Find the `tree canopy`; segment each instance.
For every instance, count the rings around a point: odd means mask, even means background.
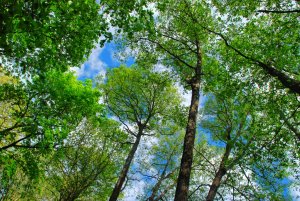
[[[27,1],[15,1],[1,0],[0,8],[0,200],[127,200],[129,192],[134,191],[134,199],[151,201],[168,200],[182,201],[193,200],[291,200],[297,199],[291,192],[299,183],[300,104],[299,47],[299,2],[294,0],[239,1],[219,0],[163,0],[159,1],[145,0],[89,0],[51,1],[45,0]],[[93,48],[105,46],[112,39],[119,47],[118,53],[134,57],[133,65],[106,66],[106,74],[90,80],[78,80],[70,67],[80,67],[89,56]],[[182,101],[188,96],[188,103]]]
[[[94,47],[100,36],[104,35],[110,38],[107,25],[99,12],[100,8],[98,4],[93,0],[83,1],[69,1],[65,2],[59,1],[45,1],[41,0],[33,1],[13,1],[1,0],[0,11],[1,24],[0,33],[0,48],[1,66],[11,66],[11,71],[21,71],[21,73],[35,72],[40,74],[49,69],[55,69],[64,71],[73,66],[77,66],[85,60],[90,53],[91,49]]]

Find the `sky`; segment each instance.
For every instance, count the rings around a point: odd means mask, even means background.
[[[76,72],[79,80],[92,79],[99,75],[105,76],[108,69],[118,67],[122,63],[119,58],[117,54],[117,49],[116,44],[112,43],[108,43],[103,47],[96,46],[92,51],[87,61],[78,68],[73,67],[72,70]],[[127,188],[125,192],[125,196],[123,200],[126,201],[132,201],[136,200],[136,195],[141,194],[144,186],[146,185],[145,181],[141,180],[139,181],[135,181],[132,183],[132,187]],[[182,95],[183,99],[183,105],[188,106],[190,102],[191,93],[187,92],[184,92],[183,88],[178,85],[178,88]],[[293,198],[293,200],[297,200],[299,195],[300,197],[298,190],[297,192],[295,187],[289,189],[285,187],[284,193],[287,197],[289,193]],[[224,144],[213,140],[210,134],[204,132],[209,142],[209,144],[217,146],[224,146]],[[128,66],[134,64],[134,57],[130,57],[126,59],[124,63]],[[207,98],[201,95],[200,100],[200,107],[204,107],[203,106]],[[291,182],[296,178],[287,178],[281,181],[281,182],[285,184]]]
[[[75,71],[77,75],[79,80],[92,79],[97,75],[101,75],[105,76],[107,69],[118,67],[121,63],[117,57],[116,52],[116,45],[113,43],[108,43],[103,47],[99,47],[99,45],[96,46],[92,51],[87,61],[79,68],[74,67],[71,69]],[[129,66],[133,64],[135,60],[131,57],[129,57],[125,62],[126,65]]]

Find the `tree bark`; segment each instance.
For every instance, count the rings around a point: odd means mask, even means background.
[[[209,192],[206,198],[206,201],[213,201],[217,193],[217,191],[221,183],[222,177],[226,174],[227,170],[225,166],[225,164],[228,159],[230,154],[231,148],[229,144],[227,144],[226,147],[225,152],[223,156],[218,170],[217,173],[216,173],[212,183],[210,186]]]
[[[193,152],[194,144],[196,129],[196,125],[198,110],[200,95],[200,74],[197,76],[195,76],[191,84],[192,90],[192,95],[191,104],[189,110],[188,123],[186,129],[186,135],[185,133],[183,152],[181,162],[180,170],[177,182],[176,192],[174,201],[186,201],[188,198],[188,191],[191,171],[193,158]]]
[[[123,185],[127,174],[131,163],[134,157],[135,153],[137,149],[142,135],[143,129],[141,128],[139,128],[139,131],[136,137],[136,139],[127,157],[124,165],[121,172],[117,182],[110,197],[109,201],[116,201],[121,191],[121,189]]]

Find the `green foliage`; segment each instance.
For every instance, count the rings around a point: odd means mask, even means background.
[[[190,201],[204,199],[214,177],[223,160],[226,171],[215,199],[268,200],[283,200],[282,193],[286,186],[280,184],[281,179],[297,176],[299,156],[300,123],[299,98],[296,94],[299,87],[299,3],[295,1],[268,0],[264,1],[230,1],[226,0],[198,1],[181,0],[145,1],[104,0],[97,3],[93,0],[79,1],[4,1],[0,4],[0,151],[0,199],[23,200],[59,199],[63,200],[106,200],[109,196],[132,139],[128,134],[135,136],[137,128],[143,128],[143,135],[150,135],[153,140],[151,145],[138,153],[138,165],[131,170],[151,180],[145,188],[145,195],[139,199],[148,199],[150,191],[157,199],[161,194],[166,199],[172,199],[174,194],[182,140],[181,129],[187,126],[186,109],[179,104],[181,100],[174,86],[177,77],[185,89],[191,89],[193,79],[199,81],[206,96],[205,106],[201,110],[199,135],[196,141],[189,197]],[[113,37],[108,31],[109,26],[114,28],[125,46],[129,44],[132,49],[139,51],[135,65],[129,67],[123,66],[108,71],[106,80],[99,87],[104,95],[103,99],[110,112],[109,117],[116,116],[124,126],[106,118],[103,106],[97,103],[101,94],[92,85],[91,81],[80,82],[70,73],[63,73],[71,66],[80,65],[89,54],[97,41],[102,44]],[[156,64],[166,67],[164,72],[155,71]],[[19,77],[11,76],[14,71]],[[43,171],[47,164],[47,174]],[[24,74],[29,76],[24,81]]]
[[[115,180],[115,173],[119,170],[118,161],[122,159],[127,150],[128,146],[125,146],[119,139],[123,137],[126,141],[126,135],[119,130],[119,124],[112,120],[103,119],[99,125],[92,122],[84,121],[80,124],[76,130],[69,135],[63,147],[61,147],[59,151],[53,155],[52,159],[47,169],[47,174],[45,178],[46,185],[45,192],[40,196],[43,198],[52,191],[52,195],[51,199],[55,198],[61,200],[68,200],[72,199],[85,200],[93,199],[102,200],[107,200],[111,192],[111,188]]]
[[[174,110],[175,107],[179,105],[180,100],[175,88],[172,86],[172,82],[166,73],[162,74],[163,73],[154,72],[149,69],[138,66],[132,66],[128,68],[122,65],[121,67],[113,69],[107,73],[107,81],[101,87],[105,95],[108,106],[112,113],[120,119],[120,121],[138,125],[139,124],[147,126],[151,129],[161,119],[167,116],[168,111]]]
[[[297,50],[299,46],[298,34],[299,30],[298,16],[297,13],[283,13],[287,11],[297,10],[297,3],[292,1],[275,1],[271,0],[264,2],[253,2],[213,1],[216,8],[215,16],[218,17],[218,26],[209,27],[208,34],[215,34],[216,38],[213,50],[222,67],[237,74],[242,78],[241,82],[246,79],[250,79],[253,83],[257,84],[260,88],[268,86],[272,90],[292,89],[283,82],[291,82],[299,86],[299,66],[296,64],[299,63],[299,53]],[[265,69],[262,64],[271,67],[277,72],[276,75]],[[279,74],[285,74],[284,80]],[[273,13],[268,11],[279,11],[279,13]],[[282,92],[287,94],[288,90]]]
[[[90,81],[82,82],[77,80],[72,73],[62,73],[55,71],[50,71],[43,77],[35,77],[32,82],[24,83],[19,82],[13,83],[6,83],[0,86],[0,90],[3,95],[0,104],[8,108],[1,114],[3,118],[0,131],[1,137],[0,146],[2,181],[6,182],[6,177],[9,178],[16,169],[17,166],[20,171],[24,172],[31,178],[37,178],[43,173],[38,171],[46,164],[40,160],[43,154],[48,155],[56,148],[59,147],[68,134],[76,128],[83,119],[88,118],[96,122],[103,114],[103,107],[98,104],[99,94],[98,90],[93,89]]]
[[[2,148],[17,140],[17,136],[24,132],[30,134],[30,139],[24,139],[24,145],[29,146],[50,146],[60,142],[71,130],[75,128],[82,118],[90,116],[96,119],[96,112],[100,112],[101,117],[101,106],[97,103],[99,98],[99,92],[95,89],[93,89],[90,81],[82,82],[76,80],[76,79],[72,73],[62,73],[55,71],[49,71],[44,79],[40,77],[34,78],[32,82],[25,84],[19,82],[17,85],[7,84],[1,86],[1,91],[4,95],[0,98],[2,102],[9,102],[11,107],[10,116],[13,122],[8,122],[7,126],[2,128],[1,132],[2,142]],[[36,139],[35,143],[30,140]]]
[[[103,0],[99,2],[103,9],[103,13],[111,17],[107,23],[114,27],[116,30],[116,34],[126,34],[129,38],[133,38],[134,33],[143,31],[147,29],[148,30],[152,28],[153,22],[153,11],[145,9],[150,1],[145,0],[139,1],[126,1],[120,0],[122,1],[110,0]],[[136,13],[139,15],[132,14]]]
[[[108,38],[112,37],[108,34],[107,25],[102,18],[103,17],[99,12],[100,7],[94,0],[78,1],[52,1],[42,0],[34,1],[20,0],[12,2],[8,0],[1,1],[0,10],[1,25],[0,32],[0,53],[1,59],[7,59],[14,63],[11,70],[13,71],[32,72],[42,73],[50,69],[55,69],[65,71],[68,67],[78,65],[86,59],[94,45],[102,34]],[[5,63],[0,64],[5,66]]]
[[[222,141],[231,148],[230,157],[227,162],[230,168],[236,167],[240,168],[228,173],[228,178],[236,176],[237,180],[231,179],[234,188],[238,186],[238,181],[248,179],[236,172],[242,172],[242,168],[249,168],[256,171],[252,171],[250,181],[264,177],[258,172],[273,172],[271,177],[264,181],[260,180],[261,185],[258,191],[251,184],[240,188],[255,192],[243,198],[247,199],[254,195],[258,198],[272,199],[282,196],[273,192],[268,186],[276,181],[274,178],[281,179],[287,176],[288,171],[287,167],[294,167],[299,154],[299,123],[299,99],[295,93],[299,85],[299,42],[298,3],[294,1],[279,1],[275,0],[251,2],[247,1],[187,1],[165,0],[167,1],[154,2],[150,1],[152,9],[145,7],[145,10],[154,10],[159,14],[153,17],[149,27],[141,27],[141,31],[133,33],[133,26],[139,26],[140,21],[125,21],[134,25],[126,25],[123,30],[128,36],[129,43],[133,49],[138,49],[142,54],[154,56],[156,60],[173,70],[181,79],[183,85],[189,90],[189,84],[196,72],[196,67],[201,61],[201,84],[204,91],[212,96],[205,109],[206,122],[202,121],[203,125],[211,132],[215,139]],[[134,18],[138,18],[142,16],[137,8]],[[224,186],[224,192],[228,191],[230,183]],[[220,156],[224,149],[220,149],[216,155]],[[292,90],[290,83],[296,87]],[[227,134],[230,129],[230,140]],[[206,174],[200,172],[200,177]],[[278,186],[278,192],[283,191]],[[296,12],[283,12],[292,10]]]
[[[141,138],[147,135],[149,136],[153,136],[157,135],[157,131],[161,124],[165,124],[166,122],[170,122],[170,125],[175,124],[176,115],[175,111],[179,114],[178,110],[180,102],[179,96],[176,90],[172,85],[172,80],[169,78],[168,73],[156,72],[151,69],[151,63],[144,62],[130,67],[123,66],[113,69],[107,73],[107,81],[99,86],[105,95],[105,102],[111,112],[123,125],[124,130],[130,135],[134,142],[124,164],[117,183],[109,200],[115,200],[119,197],[120,191],[136,152],[140,144]]]

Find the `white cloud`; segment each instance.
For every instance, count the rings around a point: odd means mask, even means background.
[[[87,77],[91,78],[99,74],[104,76],[106,72],[106,70],[107,64],[106,64],[102,61],[101,61],[99,57],[105,47],[100,48],[98,44],[92,51],[88,59],[80,68],[76,67],[72,67],[71,70],[75,71],[78,77]]]
[[[181,84],[177,82],[175,86],[178,88],[179,93],[182,97],[183,98],[182,105],[187,107],[190,106],[191,102],[191,97],[192,95],[191,90],[185,90]]]

